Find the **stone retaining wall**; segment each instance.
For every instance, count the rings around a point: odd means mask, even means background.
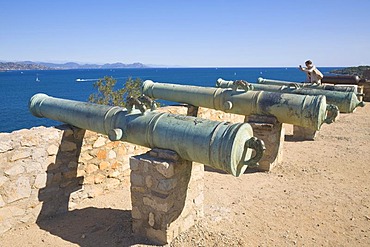
[[[106,136],[89,131],[74,129],[67,125],[54,128],[37,127],[30,130],[22,130],[11,133],[0,133],[0,234],[19,223],[33,223],[37,220],[73,209],[80,199],[91,198],[120,186],[129,186],[130,180],[129,157],[135,154],[139,154],[149,150],[146,148],[124,142],[110,142]]]
[[[122,142],[110,142],[106,136],[92,132],[73,128],[67,125],[62,126],[46,128],[42,127],[33,128],[29,130],[21,130],[10,133],[0,133],[0,234],[22,223],[33,223],[44,218],[73,209],[82,199],[91,198],[121,186],[130,186],[130,179],[129,156],[145,153],[148,149],[140,146]],[[221,121],[244,122],[244,116],[235,115],[201,108],[198,114],[199,117]],[[187,112],[187,107],[162,107],[160,111],[183,114]]]

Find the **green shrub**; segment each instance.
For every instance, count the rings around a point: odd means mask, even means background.
[[[99,91],[96,93],[90,95],[88,101],[94,103],[113,106],[117,106],[126,107],[126,99],[131,96],[134,97],[139,97],[141,94],[141,87],[142,81],[140,78],[132,79],[131,77],[127,79],[126,83],[123,86],[123,88],[115,89],[117,81],[113,77],[105,76],[104,78],[100,79],[92,85]]]

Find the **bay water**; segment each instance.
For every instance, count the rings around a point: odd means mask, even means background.
[[[155,82],[164,82],[178,84],[214,87],[218,78],[222,78],[226,80],[245,80],[252,83],[256,82],[258,77],[270,79],[282,80],[300,82],[305,80],[305,74],[296,68],[142,68],[138,69],[104,69],[62,70],[35,70],[13,71],[0,72],[0,132],[11,132],[15,130],[40,126],[51,126],[60,125],[60,123],[49,119],[35,117],[28,111],[28,103],[30,98],[37,93],[44,93],[51,96],[61,98],[87,102],[90,94],[98,92],[93,86],[93,83],[105,76],[111,76],[117,80],[117,87],[122,87],[127,79],[131,77],[134,79],[139,78],[143,80],[152,80]],[[319,68],[325,75],[335,68]]]

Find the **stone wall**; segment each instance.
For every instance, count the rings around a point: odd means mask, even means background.
[[[135,154],[139,154],[148,151],[147,148],[123,142],[111,142],[104,136],[94,132],[71,128],[70,126],[66,125],[55,128],[38,127],[28,130],[22,130],[11,133],[0,133],[0,234],[20,223],[33,223],[44,218],[73,209],[78,202],[85,198],[91,198],[120,186],[129,186],[130,180],[129,157]]]
[[[39,127],[28,130],[21,130],[10,133],[0,133],[0,234],[21,223],[33,223],[44,218],[73,209],[82,199],[91,198],[121,186],[130,186],[129,156],[145,153],[149,149],[124,142],[110,142],[106,136],[94,132],[77,129],[66,125],[56,127]],[[201,108],[198,113],[199,117],[220,121],[243,122],[245,117]],[[187,107],[163,107],[160,111],[183,114],[187,112]]]

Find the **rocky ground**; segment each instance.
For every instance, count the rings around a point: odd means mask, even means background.
[[[238,178],[208,170],[205,176],[205,218],[201,223],[182,234],[172,242],[171,246],[370,246],[370,104],[352,114],[342,114],[336,123],[323,126],[315,141],[292,141],[292,126],[286,125],[286,142],[284,142],[284,161],[268,173],[249,172]],[[9,231],[0,237],[0,246],[142,246],[146,244],[134,240],[131,235],[131,209],[129,188],[121,188],[114,192],[84,201],[78,209],[61,216],[35,224],[20,227]]]

